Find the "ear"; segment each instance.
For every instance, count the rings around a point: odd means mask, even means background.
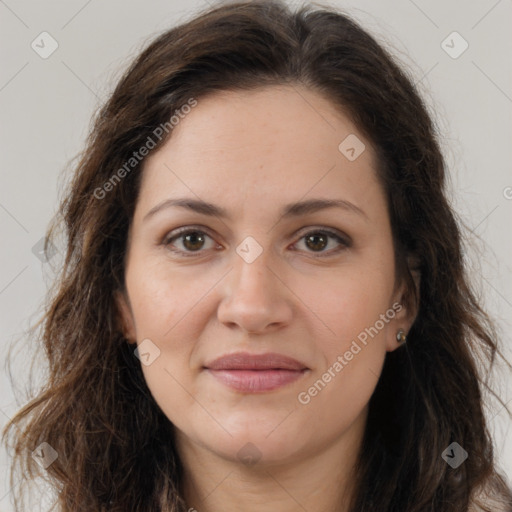
[[[388,333],[386,340],[386,350],[389,352],[394,351],[403,344],[398,341],[396,336],[400,329],[404,331],[405,335],[407,336],[416,318],[419,308],[419,299],[421,278],[421,274],[419,268],[419,259],[410,256],[407,261],[410,276],[404,277],[394,293],[391,309],[395,312],[395,316],[390,322]]]
[[[116,320],[120,330],[127,341],[131,344],[136,344],[136,333],[135,324],[129,301],[125,293],[120,290],[115,290],[114,295],[115,303],[117,312],[117,316]]]

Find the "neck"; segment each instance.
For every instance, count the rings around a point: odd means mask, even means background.
[[[349,505],[354,489],[354,469],[361,446],[367,414],[362,414],[341,437],[322,446],[315,445],[311,452],[278,464],[261,461],[254,465],[245,465],[237,460],[228,460],[197,444],[192,442],[181,433],[177,436],[178,448],[185,472],[182,489],[189,512],[213,512],[243,510],[249,512],[268,510],[275,512],[291,512],[315,510],[317,512],[349,512]]]

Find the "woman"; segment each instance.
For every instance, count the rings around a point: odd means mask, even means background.
[[[51,372],[44,391],[19,412],[4,432],[13,434],[17,459],[29,480],[38,469],[55,487],[58,511],[172,511],[267,510],[444,512],[512,510],[512,494],[496,466],[483,412],[483,368],[476,362],[487,356],[490,368],[499,349],[490,322],[473,295],[464,271],[460,231],[444,193],[445,170],[433,124],[413,84],[383,48],[351,19],[333,10],[306,7],[292,13],[283,3],[258,1],[219,6],[159,36],[134,62],[99,115],[61,211],[67,234],[67,255],[60,282],[45,317],[43,337]]]

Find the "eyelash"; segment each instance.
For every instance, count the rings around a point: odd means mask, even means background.
[[[199,255],[203,250],[201,249],[197,251],[185,251],[173,248],[170,247],[173,241],[187,234],[194,233],[205,235],[213,239],[204,229],[196,228],[192,226],[188,226],[176,230],[168,236],[165,237],[162,244],[170,249],[172,252],[180,254],[186,257],[193,257]],[[326,252],[312,253],[313,257],[318,258],[324,258],[337,254],[341,251],[351,246],[351,241],[347,238],[342,237],[341,235],[331,229],[322,227],[307,232],[298,239],[302,240],[308,236],[314,234],[322,234],[334,239],[342,245],[343,247]]]

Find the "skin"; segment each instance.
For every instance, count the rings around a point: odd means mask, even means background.
[[[171,139],[145,159],[140,193],[130,230],[126,266],[126,293],[117,296],[125,337],[134,344],[149,338],[161,352],[149,366],[142,366],[147,385],[160,407],[176,428],[177,447],[186,472],[184,491],[188,506],[203,512],[224,510],[279,511],[313,510],[322,512],[346,510],[353,484],[352,477],[366,422],[369,401],[377,383],[387,353],[399,347],[395,334],[401,327],[407,333],[413,321],[413,313],[404,307],[354,356],[306,405],[297,400],[299,393],[307,391],[350,346],[357,336],[403,299],[404,285],[396,280],[391,228],[383,189],[376,177],[374,150],[352,122],[320,94],[298,86],[272,86],[251,91],[218,93],[198,100],[198,105],[174,128]],[[252,394],[233,391],[202,369],[205,362],[234,351],[276,352],[296,358],[309,368],[302,378],[274,391]],[[364,214],[345,208],[330,208],[292,218],[280,217],[283,205],[312,198],[342,199],[356,205]],[[201,199],[228,209],[230,220],[173,207],[164,208],[143,220],[150,210],[167,199],[182,197]],[[355,161],[349,161],[337,147],[349,134],[355,134],[367,147]],[[316,233],[323,228],[331,228],[352,241],[346,246],[329,237],[324,248],[320,242],[307,244],[306,234]],[[250,264],[235,251],[247,236],[254,237],[263,252]],[[204,230],[206,239],[187,244],[183,235],[165,246],[173,232],[184,225]],[[250,441],[257,463],[245,464],[237,454]],[[172,251],[170,247],[190,252],[191,258]]]

